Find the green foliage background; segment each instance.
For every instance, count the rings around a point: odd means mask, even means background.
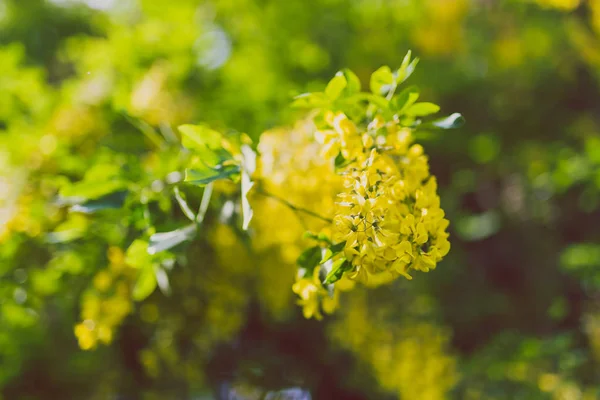
[[[7,226],[0,240],[0,395],[7,399],[67,398],[172,399],[212,398],[236,385],[248,392],[243,398],[261,398],[252,391],[298,387],[310,390],[314,398],[600,399],[600,65],[600,3],[594,0],[459,0],[387,1],[305,0],[177,0],[78,1],[0,0],[0,224]],[[184,160],[168,145],[173,126],[201,122],[225,132],[235,128],[257,141],[264,130],[292,123],[302,115],[288,107],[294,95],[321,89],[339,69],[352,68],[367,87],[370,74],[382,65],[399,66],[408,48],[422,59],[410,82],[446,113],[461,112],[469,122],[461,129],[420,137],[439,183],[441,202],[450,220],[452,250],[435,272],[370,293],[362,304],[350,295],[341,312],[321,323],[304,320],[290,297],[283,300],[285,312],[273,312],[264,288],[281,284],[268,273],[255,274],[264,258],[252,255],[242,234],[217,221],[222,208],[212,205],[206,216],[206,227],[180,257],[164,263],[170,284],[154,278],[133,297],[147,297],[116,327],[111,345],[80,351],[72,328],[79,322],[83,299],[107,264],[106,246],[126,247],[136,238],[129,226],[144,230],[151,214],[153,228],[161,232],[182,227],[186,220],[173,197],[139,189],[140,198],[126,200],[145,206],[104,210],[105,217],[95,221],[66,215],[63,207],[49,206],[59,187],[84,179],[90,197],[117,204],[124,199],[102,197],[127,181],[131,191],[146,187],[180,169]],[[365,319],[379,329],[354,339]],[[185,192],[190,204],[201,204],[202,190]],[[384,340],[387,329],[401,329],[400,337]],[[390,381],[385,374],[403,366],[401,371]],[[433,373],[442,364],[453,368]],[[402,349],[380,347],[384,342]]]

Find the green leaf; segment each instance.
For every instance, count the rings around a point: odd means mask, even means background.
[[[56,227],[54,231],[47,234],[45,240],[50,243],[67,243],[81,238],[85,236],[89,224],[86,218],[78,214],[70,214],[67,220]]]
[[[343,273],[351,269],[353,264],[345,258],[343,257],[332,263],[331,268],[322,284],[326,285],[334,283],[343,277]]]
[[[141,269],[134,287],[132,295],[134,300],[139,301],[146,299],[149,295],[153,293],[157,285],[156,275],[152,264],[150,264]]]
[[[330,247],[326,248],[321,259],[320,264],[324,263],[332,258],[337,255],[344,249],[346,243],[345,241],[330,246]]]
[[[111,193],[96,199],[85,201],[79,204],[75,204],[70,207],[70,211],[82,213],[87,214],[91,214],[100,211],[108,209],[118,209],[122,207],[129,192],[125,190],[115,192]]]
[[[402,113],[406,109],[414,104],[419,97],[419,89],[415,86],[409,86],[403,90],[397,95],[393,97],[390,103],[390,109],[395,112]]]
[[[370,88],[373,93],[379,95],[384,95],[390,91],[395,85],[395,79],[393,74],[391,70],[388,66],[382,66],[372,74],[370,81]]]
[[[422,124],[420,127],[426,129],[453,129],[458,128],[464,125],[465,121],[464,117],[459,113],[454,113],[447,117],[442,118]]]
[[[373,105],[377,106],[380,109],[385,110],[389,110],[389,101],[383,97],[379,95],[368,93],[357,93],[350,99],[357,101],[367,101]]]
[[[322,253],[322,257],[319,263],[322,264],[331,259],[334,255],[333,250],[332,252],[331,248],[326,248]]]
[[[137,268],[143,268],[148,265],[151,264],[152,258],[148,253],[148,242],[142,239],[134,240],[127,250],[125,256],[125,261],[129,266]]]
[[[86,180],[62,187],[60,191],[60,195],[64,201],[72,204],[76,203],[80,203],[87,200],[97,199],[117,191],[124,190],[127,186],[127,182],[120,179],[115,179],[108,181],[88,181]]]
[[[306,270],[306,275],[310,275],[313,271],[316,266],[320,264],[320,262],[322,255],[322,247],[317,245],[309,248],[303,251],[300,255],[297,260],[298,265]]]
[[[359,79],[355,73],[349,69],[344,69],[337,74],[342,74],[346,79],[347,83],[346,87],[343,91],[348,95],[352,95],[360,92],[361,88],[361,83]]]
[[[335,76],[331,79],[326,87],[325,92],[326,96],[331,100],[337,99],[341,94],[347,85],[347,81],[343,73],[338,72]]]
[[[340,151],[336,157],[334,161],[334,165],[336,170],[338,170],[347,166],[353,162],[353,160],[352,159],[348,160],[347,159],[343,157],[342,153]]]
[[[212,149],[221,148],[222,146],[223,135],[221,133],[204,126],[198,125],[182,125],[178,127],[178,129],[182,136],[182,143],[184,147],[191,149],[202,149],[206,147]]]
[[[148,254],[152,255],[172,248],[184,242],[192,239],[195,235],[197,228],[196,224],[192,224],[174,231],[157,233],[151,236],[148,248],[147,249]]]
[[[307,93],[296,96],[291,106],[294,108],[308,108],[310,109],[323,107],[328,105],[328,99],[325,93],[319,92],[317,93]]]
[[[399,85],[411,76],[415,69],[420,59],[416,58],[410,62],[411,55],[411,51],[409,50],[404,58],[402,63],[400,67],[396,73],[396,83]]]
[[[436,113],[440,110],[439,106],[433,103],[429,102],[419,102],[421,103],[416,103],[409,107],[405,112],[408,115],[416,117],[421,117],[429,115]]]
[[[224,136],[221,133],[204,126],[198,125],[184,125],[177,127],[181,133],[183,146],[193,151],[203,166],[214,167],[225,162],[233,159],[233,155],[223,147]]]
[[[213,167],[206,166],[192,169],[186,169],[184,181],[195,185],[202,186],[219,179],[224,179],[232,177],[232,176],[240,173],[240,165],[224,165],[220,164]]]

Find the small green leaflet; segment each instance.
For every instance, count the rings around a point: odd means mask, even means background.
[[[402,63],[400,67],[396,73],[396,83],[399,85],[411,76],[415,69],[420,59],[416,58],[411,61],[410,60],[412,52],[409,50],[404,58]]]
[[[332,263],[331,268],[322,284],[326,285],[334,283],[342,277],[344,272],[349,271],[352,267],[352,263],[343,257]]]
[[[184,147],[191,149],[201,149],[205,147],[212,149],[216,149],[222,147],[222,143],[223,135],[220,133],[207,127],[200,125],[182,125],[178,127],[178,129],[182,136],[182,143]]]
[[[126,181],[116,178],[117,179],[102,182],[94,181],[86,181],[86,180],[65,186],[61,189],[60,194],[63,202],[72,204],[77,203],[81,203],[88,200],[98,199],[109,194],[126,189],[127,185]]]
[[[358,93],[354,95],[350,98],[351,100],[362,101],[368,101],[368,102],[382,110],[389,110],[389,103],[387,99],[379,95],[369,93],[361,92],[363,93]]]
[[[54,231],[46,234],[45,240],[49,243],[56,244],[70,242],[81,238],[85,236],[88,227],[85,218],[81,217],[76,214],[71,214],[67,220],[56,227]]]
[[[336,74],[343,74],[347,82],[347,84],[344,90],[346,95],[351,95],[360,92],[361,88],[361,83],[359,79],[354,72],[348,69],[344,69]]]
[[[338,254],[344,249],[346,242],[340,242],[325,249],[323,256],[320,262],[320,264],[324,263]]]
[[[330,81],[326,87],[325,92],[326,96],[331,100],[335,100],[341,95],[343,91],[346,87],[348,83],[344,75],[338,72]]]
[[[409,107],[405,112],[407,115],[415,117],[422,117],[436,113],[440,110],[439,106],[433,103],[427,102],[419,102],[421,103],[416,103]]]
[[[310,276],[313,272],[315,267],[319,265],[322,257],[322,247],[317,245],[304,250],[297,259],[298,266],[306,270],[305,276]]]
[[[419,89],[415,86],[409,86],[401,91],[399,94],[393,97],[390,103],[390,108],[395,112],[401,114],[418,100],[419,96]]]
[[[213,167],[201,166],[194,168],[186,169],[184,181],[193,184],[200,186],[203,186],[216,180],[229,178],[240,173],[240,166],[233,164],[225,165],[219,164]]]
[[[148,265],[152,263],[152,258],[148,251],[148,242],[141,239],[137,239],[133,241],[127,250],[125,256],[125,262],[130,266],[137,268],[143,268]]]
[[[187,148],[193,151],[199,158],[192,166],[185,171],[185,181],[197,185],[202,186],[219,179],[224,179],[240,173],[240,166],[232,162],[234,157],[223,146],[223,142],[224,138],[222,134],[207,127],[195,125],[183,125],[178,128],[182,136],[182,144]]]
[[[157,285],[156,275],[152,264],[148,264],[141,268],[136,282],[133,291],[132,296],[134,300],[139,301],[146,299],[149,295],[153,293]]]
[[[321,92],[315,93],[306,93],[296,96],[291,106],[294,108],[306,108],[310,109],[323,107],[327,105],[329,101],[325,93]]]
[[[373,94],[380,95],[385,95],[395,86],[396,82],[395,78],[391,70],[388,66],[382,66],[371,75],[370,84],[370,88]]]
[[[84,201],[78,204],[75,204],[70,207],[70,211],[87,214],[91,214],[100,211],[110,209],[119,209],[124,205],[126,198],[129,192],[126,190],[119,190],[121,191],[114,192],[95,199]]]

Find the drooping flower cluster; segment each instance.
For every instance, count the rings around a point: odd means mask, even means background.
[[[446,229],[449,223],[440,207],[440,200],[436,192],[437,188],[436,180],[429,172],[427,158],[419,144],[413,144],[413,138],[410,130],[399,126],[395,121],[385,123],[382,119],[375,118],[363,133],[344,113],[330,114],[326,117],[332,129],[317,132],[317,138],[323,145],[323,156],[332,157],[339,152],[349,163],[339,171],[344,177],[344,190],[338,196],[334,225],[333,239],[337,242],[345,242],[343,256],[351,262],[352,267],[347,273],[349,278],[371,285],[386,283],[401,275],[410,279],[410,270],[429,271],[448,253],[450,246]]]

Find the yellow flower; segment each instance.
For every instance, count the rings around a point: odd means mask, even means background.
[[[96,336],[93,330],[88,325],[84,323],[80,323],[75,326],[74,331],[75,335],[78,340],[80,348],[84,350],[89,350],[95,347],[97,342]]]
[[[320,321],[323,317],[321,309],[327,314],[331,314],[339,307],[339,299],[341,291],[348,291],[354,288],[354,282],[345,277],[336,282],[331,293],[321,284],[320,277],[321,267],[315,268],[311,277],[298,277],[292,288],[293,292],[299,296],[298,304],[303,307],[303,316],[308,319],[314,317]]]
[[[319,280],[319,268],[315,268],[312,278],[300,278],[292,287],[293,292],[301,296],[297,303],[303,307],[303,314],[306,319],[313,317],[319,320],[323,319],[320,310],[320,299],[324,294],[327,295]]]

